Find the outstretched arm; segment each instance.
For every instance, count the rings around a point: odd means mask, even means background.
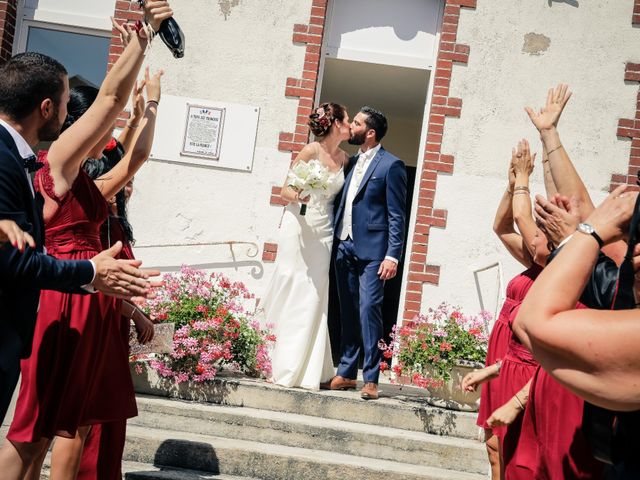
[[[136,34],[109,72],[102,84],[98,96],[86,113],[69,128],[52,144],[48,153],[48,161],[51,167],[52,174],[56,180],[56,194],[61,195],[68,191],[78,173],[81,164],[89,153],[112,126],[117,116],[124,108],[143,60],[148,40]],[[166,1],[148,0],[145,5],[145,17],[156,32],[162,21],[172,15],[171,9]]]
[[[161,94],[160,79],[163,74],[162,69],[150,77],[148,66],[145,71],[145,79],[143,83],[147,90],[147,99],[144,117],[139,124],[139,132],[135,138],[132,148],[127,150],[123,158],[108,172],[94,181],[107,201],[122,189],[149,157],[153,142],[157,112]]]
[[[551,175],[559,193],[568,197],[576,199],[582,220],[587,217],[594,207],[589,194],[561,142],[557,127],[558,122],[563,111],[572,94],[568,89],[568,84],[559,84],[555,89],[549,88],[546,105],[537,112],[529,107],[524,108],[540,134],[544,149],[548,157]]]
[[[496,234],[510,254],[519,262],[528,268],[532,265],[532,259],[530,254],[526,247],[524,246],[522,236],[515,231],[512,205],[513,189],[515,185],[515,174],[512,163],[510,160],[508,173],[509,181],[508,186],[503,194],[497,209],[494,221],[493,229]]]
[[[538,230],[533,217],[529,185],[529,178],[534,166],[535,155],[531,155],[528,142],[524,139],[519,142],[517,148],[512,149],[512,161],[516,179],[512,201],[512,206],[514,219],[522,237],[524,246],[533,258],[534,252],[531,244],[537,234]]]
[[[588,401],[605,408],[624,411],[640,409],[640,390],[638,384],[640,377],[640,358],[637,347],[640,342],[640,313],[636,310],[616,311],[574,310],[577,301],[591,275],[599,250],[598,242],[590,235],[576,233],[555,258],[542,272],[529,291],[514,322],[514,332],[531,351],[544,369],[565,386]],[[620,186],[586,219],[606,244],[622,239],[633,211],[637,194],[624,192],[626,186]]]

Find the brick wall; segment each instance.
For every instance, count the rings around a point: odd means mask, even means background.
[[[618,122],[618,127],[616,132],[618,137],[631,139],[630,155],[628,165],[628,169],[626,173],[612,175],[610,189],[611,190],[622,184],[636,185],[637,174],[640,169],[640,88],[636,98],[635,115],[633,119],[621,118]],[[625,67],[624,81],[640,83],[640,63],[636,63],[628,62]],[[640,0],[635,0],[631,23],[634,28],[640,26]]]
[[[17,0],[0,0],[0,63],[3,63],[11,57],[12,53],[14,39],[16,34],[15,29],[16,25],[17,7]]]
[[[294,24],[292,42],[306,47],[304,62],[301,75],[297,78],[291,77],[287,78],[284,93],[286,97],[298,98],[298,104],[296,122],[291,131],[287,132],[280,132],[278,142],[278,149],[282,151],[291,152],[291,161],[309,141],[309,130],[307,126],[308,117],[312,111],[316,93],[320,62],[320,56],[326,19],[327,0],[313,0],[308,24]],[[263,250],[263,262],[275,262],[277,251],[277,244],[265,243]],[[270,197],[270,204],[276,206],[287,205],[280,197],[280,187],[273,187]]]
[[[476,0],[446,0],[438,54],[433,78],[434,85],[428,124],[424,161],[419,175],[418,196],[417,204],[413,207],[417,210],[416,222],[411,249],[408,253],[408,277],[403,315],[403,319],[411,319],[421,311],[423,283],[438,284],[440,272],[439,266],[428,265],[428,249],[430,228],[446,228],[447,210],[433,209],[436,188],[439,173],[453,174],[455,156],[442,151],[442,139],[445,132],[445,117],[460,117],[463,99],[450,97],[450,84],[455,64],[467,64],[471,47],[457,42],[458,25],[461,8],[476,8]]]
[[[116,0],[115,9],[113,17],[119,23],[133,23],[137,20],[142,20],[143,16],[142,10],[139,6],[137,1],[121,0]],[[117,60],[122,53],[124,48],[117,31],[113,29],[109,50],[108,65],[107,69],[109,70]],[[120,128],[124,128],[128,113],[123,112],[116,122],[116,127]]]

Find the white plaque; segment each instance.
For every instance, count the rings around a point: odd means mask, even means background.
[[[224,123],[225,113],[225,108],[210,107],[199,105],[187,104],[187,116],[185,130],[181,155],[206,158],[216,160],[220,158],[220,147]]]

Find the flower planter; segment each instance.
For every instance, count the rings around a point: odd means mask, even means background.
[[[450,379],[446,381],[442,387],[428,387],[429,395],[426,400],[430,405],[454,410],[475,412],[479,409],[480,391],[478,388],[475,392],[466,392],[461,389],[461,384],[464,377],[475,369],[485,367],[480,363],[460,361],[452,369],[450,373]],[[425,373],[429,375],[429,369]]]

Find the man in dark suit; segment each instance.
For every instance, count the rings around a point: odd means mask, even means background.
[[[55,140],[66,117],[69,92],[67,72],[61,64],[49,57],[34,52],[16,56],[0,67],[0,219],[12,221],[34,238],[35,246],[27,246],[23,252],[6,243],[0,250],[0,380],[0,423],[4,417],[19,375],[19,360],[29,356],[41,289],[47,289],[78,293],[88,293],[99,290],[107,294],[124,298],[147,295],[151,286],[147,278],[160,273],[139,271],[140,262],[114,260],[121,247],[119,243],[88,261],[62,261],[46,255],[44,248],[43,198],[34,191],[30,175],[37,167],[32,149],[38,142]]]
[[[402,254],[404,238],[406,195],[406,170],[403,162],[383,148],[380,143],[387,130],[387,119],[381,112],[369,107],[363,107],[351,123],[351,136],[349,143],[360,146],[359,154],[349,160],[350,169],[342,193],[336,200],[336,210],[334,225],[337,247],[335,264],[342,325],[341,358],[336,375],[325,388],[338,389],[355,389],[360,351],[364,347],[363,375],[365,384],[360,396],[365,399],[377,399],[379,371],[381,356],[377,343],[384,337],[382,307],[385,281],[394,277]]]

